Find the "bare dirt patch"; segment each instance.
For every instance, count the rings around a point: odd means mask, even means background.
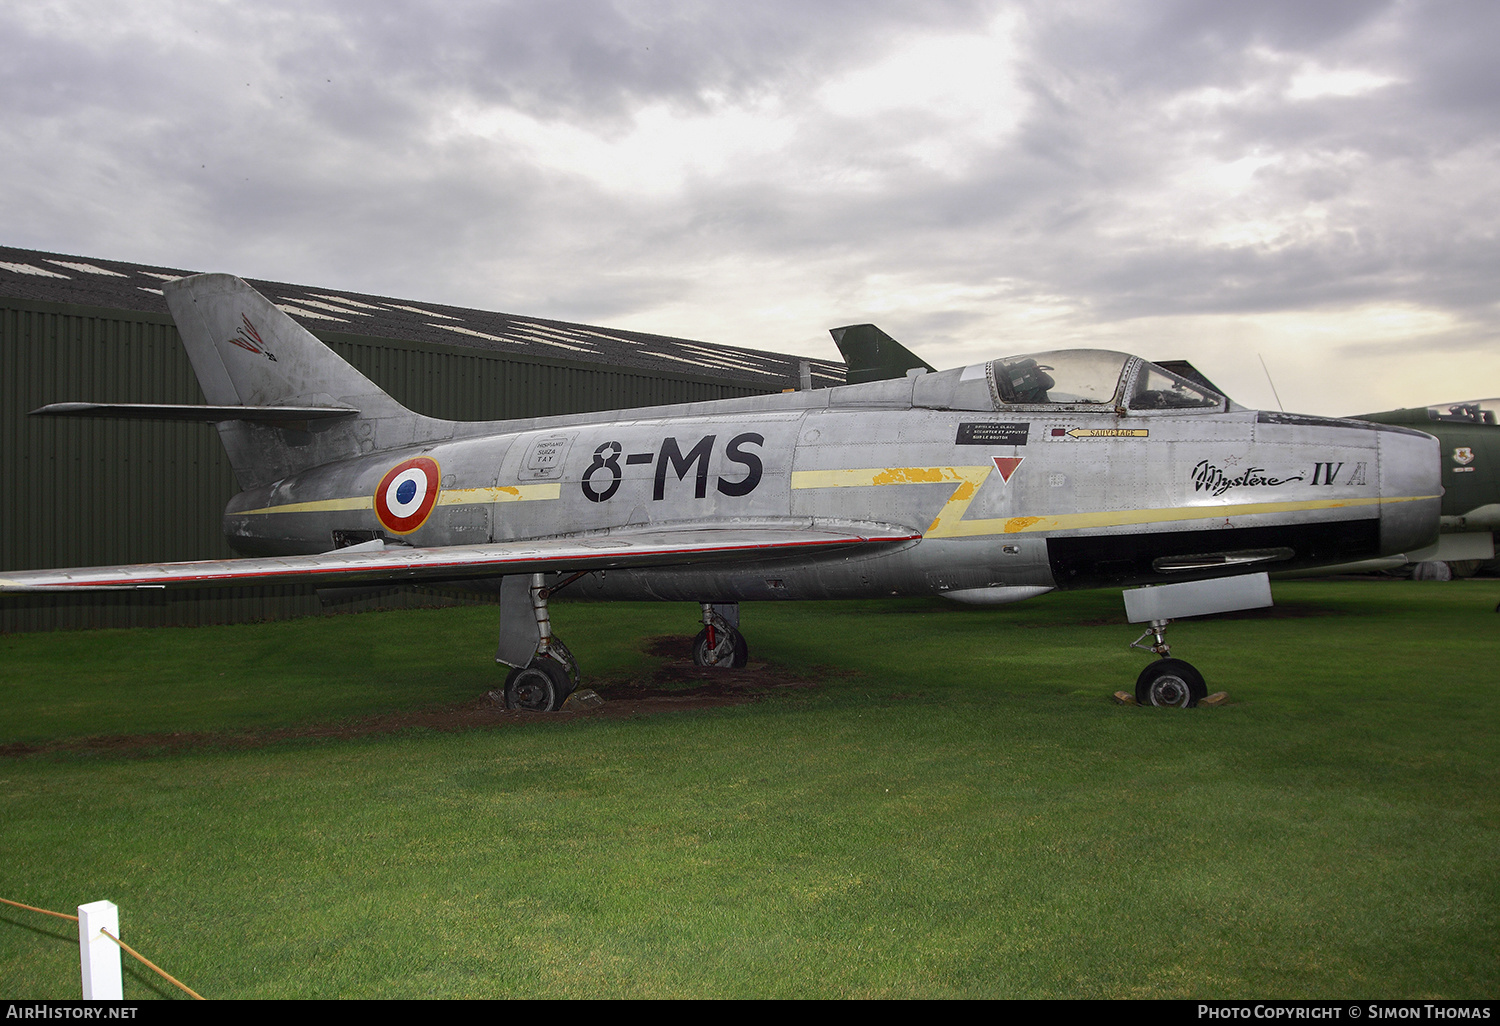
[[[137,756],[201,749],[243,750],[291,741],[353,738],[421,729],[455,732],[534,722],[567,722],[580,719],[623,718],[657,713],[745,704],[779,691],[817,687],[817,680],[768,663],[752,662],[742,670],[697,668],[691,661],[692,637],[663,636],[646,640],[647,653],[669,661],[632,677],[585,679],[582,686],[596,691],[605,703],[595,708],[544,713],[509,710],[486,696],[450,706],[370,716],[331,723],[237,731],[187,732],[101,736],[42,742],[0,744],[0,759],[59,753]],[[818,678],[843,674],[819,669]]]

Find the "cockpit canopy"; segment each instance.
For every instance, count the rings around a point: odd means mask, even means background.
[[[1426,407],[1408,408],[1362,415],[1358,419],[1387,423],[1408,424],[1416,426],[1434,422],[1492,426],[1500,425],[1500,398],[1493,398],[1441,404]]]
[[[912,403],[916,407],[985,411],[1015,409],[1094,412],[1122,410],[1135,411],[1214,412],[1227,410],[1227,399],[1215,392],[1129,354],[1099,350],[1068,350],[1008,357],[952,370],[918,376],[913,384]]]
[[[1497,414],[1500,414],[1500,399],[1484,399],[1427,407],[1429,419],[1434,421],[1492,425],[1497,424]]]

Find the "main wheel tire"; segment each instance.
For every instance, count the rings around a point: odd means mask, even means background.
[[[713,648],[709,648],[707,627],[700,631],[693,642],[693,658],[696,666],[720,668],[743,668],[748,663],[748,645],[742,634],[735,628],[721,625],[715,627],[716,643]]]
[[[1138,677],[1135,694],[1138,704],[1144,706],[1191,708],[1208,694],[1204,678],[1191,664],[1179,659],[1163,658],[1147,666]]]
[[[567,684],[566,670],[558,663],[549,659],[540,659],[526,666],[513,669],[507,679],[505,690],[506,709],[544,712],[556,710],[566,696]]]
[[[1417,563],[1412,572],[1412,579],[1420,581],[1451,581],[1454,576],[1451,568],[1448,563],[1441,561],[1426,561]]]

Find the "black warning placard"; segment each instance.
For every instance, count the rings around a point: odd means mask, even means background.
[[[958,427],[956,441],[957,445],[1027,445],[1029,423],[961,422]]]

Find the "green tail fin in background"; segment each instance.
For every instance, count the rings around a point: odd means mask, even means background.
[[[935,369],[873,324],[860,324],[831,329],[830,333],[843,356],[847,367],[846,383],[853,384],[902,377],[910,370],[919,368],[932,373]]]

